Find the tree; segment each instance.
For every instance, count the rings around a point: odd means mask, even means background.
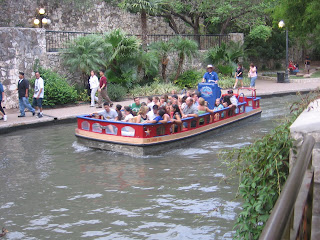
[[[167,83],[168,83],[168,78],[167,80],[166,72],[167,66],[169,61],[168,54],[173,51],[173,45],[169,42],[162,41],[158,41],[151,44],[150,49],[154,51],[155,51],[161,62],[162,67],[161,70],[162,79]]]
[[[104,54],[106,63],[106,67],[111,69],[109,77],[115,81],[119,82],[128,86],[128,84],[130,85],[133,80],[136,79],[137,65],[137,61],[138,54],[140,50],[140,42],[138,38],[134,36],[129,36],[123,31],[119,29],[116,29],[104,35],[105,46],[104,50]]]
[[[244,25],[238,24],[238,28],[242,29],[253,24],[247,24],[252,22],[260,25],[266,15],[265,10],[269,8],[270,1],[266,0],[257,0],[253,3],[248,0],[238,0],[222,1],[202,0],[198,1],[190,0],[177,0],[173,1],[169,0],[162,0],[158,14],[158,16],[165,17],[171,27],[178,35],[180,31],[177,29],[174,17],[178,18],[184,22],[193,29],[193,34],[197,35],[209,32],[223,34],[227,33],[229,29],[233,29],[229,26],[237,24],[237,20],[249,19]],[[198,35],[196,39],[201,50],[200,38]]]
[[[174,47],[174,51],[177,52],[178,56],[178,65],[176,74],[174,80],[177,80],[180,75],[182,71],[183,64],[185,60],[186,57],[190,57],[195,56],[198,52],[198,46],[196,42],[192,40],[181,38],[183,37],[178,37],[171,40]]]
[[[148,32],[147,23],[147,15],[149,14],[153,14],[158,10],[158,6],[159,2],[156,0],[122,0],[122,1],[119,5],[121,8],[133,13],[140,13],[141,21],[141,31],[143,47],[145,48],[147,45],[147,36]]]
[[[306,0],[294,1],[284,0],[274,9],[273,16],[274,22],[274,26],[277,27],[279,21],[284,20],[286,27],[291,35],[295,36],[304,46],[320,50],[320,12],[320,1],[316,0]]]
[[[82,75],[83,85],[85,86],[87,82],[87,78],[89,75],[91,70],[96,70],[104,67],[106,63],[103,59],[103,53],[106,46],[101,36],[92,34],[82,37],[77,38],[74,42],[67,43],[67,48],[63,50],[63,55],[62,55],[64,62],[69,69],[74,72],[80,72]]]

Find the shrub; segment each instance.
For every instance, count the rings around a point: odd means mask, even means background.
[[[196,86],[200,81],[202,77],[202,73],[199,72],[194,70],[188,70],[184,72],[178,77],[178,78],[175,82],[175,84],[179,86],[181,88],[192,88],[196,87]]]
[[[44,80],[44,94],[43,105],[46,106],[51,106],[65,104],[69,103],[73,103],[76,101],[77,97],[77,92],[74,87],[68,84],[66,79],[62,77],[57,73],[49,69],[46,69],[40,66],[38,70]],[[34,85],[35,79],[31,79],[30,81],[31,85]],[[33,88],[31,92],[30,90],[30,95],[31,97],[33,92]]]
[[[223,88],[221,89],[233,88],[235,82],[235,78],[233,77],[224,77],[219,76],[219,87]],[[246,77],[243,78],[244,87],[249,87],[250,85],[250,79]],[[238,82],[238,86],[242,86],[239,84],[241,84],[239,80]]]
[[[231,76],[232,76],[233,72],[233,68],[234,69],[231,65],[218,65],[217,68],[220,74],[221,73],[222,75]]]
[[[82,86],[76,85],[75,88],[77,92],[77,101],[89,102],[91,99],[91,98],[88,94],[88,90]]]
[[[138,96],[157,95],[162,95],[168,93],[169,93],[173,90],[179,91],[179,87],[171,83],[159,83],[159,80],[155,79],[157,80],[151,84],[148,84],[144,86],[137,85],[129,91],[130,95],[133,96]]]
[[[108,89],[108,95],[112,101],[119,101],[123,100],[127,93],[127,89],[119,84],[108,84],[107,91]]]

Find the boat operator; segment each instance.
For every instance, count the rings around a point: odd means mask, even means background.
[[[202,83],[206,82],[207,83],[216,83],[216,85],[219,79],[217,73],[213,71],[213,65],[208,65],[207,67],[207,71],[204,75],[202,81]]]

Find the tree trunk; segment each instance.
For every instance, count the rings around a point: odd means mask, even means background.
[[[180,75],[180,73],[181,73],[184,60],[184,54],[180,54],[179,58],[179,62],[176,75],[175,78],[176,81]]]
[[[199,31],[200,27],[199,22],[199,17],[196,17],[195,22],[193,26],[194,30],[194,34],[196,35],[195,38],[195,40],[198,44],[198,48],[199,50],[203,49],[201,47],[200,35]]]
[[[220,34],[224,34],[225,31],[229,24],[231,20],[231,17],[229,17],[223,24],[221,29]]]
[[[168,80],[166,76],[166,70],[169,59],[166,57],[164,59],[163,57],[162,64],[162,77],[165,82],[168,83]]]
[[[88,75],[84,72],[82,72],[83,83],[84,89],[88,83]]]
[[[141,13],[141,22],[142,38],[142,45],[143,49],[146,49],[147,45],[147,33],[148,35],[147,30],[147,15],[145,10],[142,10]]]
[[[168,20],[169,26],[175,33],[176,34],[180,34],[177,26],[175,22],[175,21],[171,15],[170,15],[165,18]]]

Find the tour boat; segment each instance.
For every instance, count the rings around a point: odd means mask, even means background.
[[[102,120],[93,118],[88,115],[82,115],[77,117],[77,121],[78,125],[75,131],[75,135],[80,143],[92,148],[108,150],[136,156],[157,154],[174,147],[184,147],[188,143],[195,140],[196,137],[205,137],[205,133],[210,133],[212,137],[212,131],[216,132],[227,126],[238,123],[249,118],[256,116],[260,116],[261,112],[260,103],[260,97],[256,97],[256,90],[249,88],[240,88],[235,95],[238,99],[239,104],[233,114],[229,114],[230,108],[225,108],[211,113],[207,113],[194,117],[183,118],[182,121],[187,127],[180,125],[173,131],[174,127],[172,122],[151,124],[153,123],[133,123],[127,122]],[[209,84],[202,84],[204,89],[198,86],[199,91],[206,100],[215,99],[219,91],[216,91],[219,86],[210,86],[211,90],[207,88]],[[249,92],[249,96],[244,95]],[[210,101],[208,101],[208,106],[210,105]]]

